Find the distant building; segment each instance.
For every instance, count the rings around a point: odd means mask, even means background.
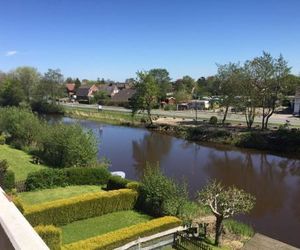
[[[199,109],[197,110],[209,109],[210,107],[210,102],[207,100],[192,100],[188,103],[189,109]]]
[[[126,106],[129,102],[133,96],[136,92],[136,90],[134,89],[123,89],[121,90],[113,96],[112,96],[111,100],[113,103]]]
[[[98,88],[99,91],[103,91],[103,92],[107,93],[108,98],[109,97],[112,97],[119,92],[119,90],[117,86],[115,85],[110,85],[104,84],[106,85],[100,85]]]
[[[300,115],[300,88],[299,86],[296,90],[294,101],[294,110],[293,114],[296,115]]]
[[[66,86],[66,90],[69,97],[72,97],[75,93],[75,87],[76,87],[75,83],[67,83]]]
[[[88,86],[89,85],[84,85],[79,87],[76,92],[77,101],[80,102],[86,103],[90,103],[90,102],[94,95],[94,93],[98,91],[98,87],[97,89],[96,85]]]

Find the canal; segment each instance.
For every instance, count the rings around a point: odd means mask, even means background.
[[[227,185],[234,185],[247,191],[256,196],[257,202],[255,207],[249,215],[238,218],[250,224],[259,232],[300,248],[300,160],[276,156],[264,152],[240,149],[224,146],[201,145],[143,129],[108,125],[97,122],[85,120],[77,120],[69,118],[63,118],[63,122],[68,123],[79,122],[84,128],[92,130],[99,142],[99,159],[108,158],[111,163],[110,171],[124,171],[128,179],[139,179],[143,172],[146,162],[155,163],[159,162],[161,168],[165,174],[180,181],[184,180],[188,183],[191,196],[195,197],[196,192],[211,179],[216,179]]]

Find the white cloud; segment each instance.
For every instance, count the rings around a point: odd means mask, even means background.
[[[7,51],[5,55],[8,56],[13,56],[17,54],[19,52],[15,50],[11,50],[13,51]]]

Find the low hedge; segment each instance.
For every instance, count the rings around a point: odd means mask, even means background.
[[[27,191],[38,189],[43,189],[61,186],[63,187],[69,185],[102,185],[107,183],[110,176],[109,171],[104,167],[93,168],[79,167],[72,167],[74,168],[56,169],[43,169],[39,171],[31,173],[28,176],[25,183]]]
[[[130,181],[126,179],[119,176],[112,176],[108,179],[107,186],[107,190],[115,190],[119,189],[126,188],[126,186]]]
[[[31,206],[25,208],[24,214],[28,221],[34,226],[41,224],[45,225],[49,224],[58,225],[64,225],[79,220],[94,217],[113,212],[132,209],[135,205],[138,195],[136,191],[129,189],[121,189],[112,191],[87,194],[67,199],[63,199]]]
[[[34,228],[35,230],[40,236],[46,244],[50,249],[51,250],[60,250],[62,245],[62,233],[61,229],[56,227],[52,225],[41,225]]]
[[[125,228],[114,231],[106,234],[94,237],[84,240],[69,244],[63,246],[63,250],[82,250],[86,249],[95,250],[110,250],[124,245],[139,238],[140,237],[144,237],[158,233],[181,225],[181,220],[175,217],[168,216],[156,219],[143,223],[142,223]]]

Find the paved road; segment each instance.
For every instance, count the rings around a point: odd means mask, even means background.
[[[175,117],[195,119],[196,113],[194,110],[178,111],[153,110],[152,112],[154,116],[155,115],[170,117]],[[290,114],[275,114],[270,118],[269,123],[278,125],[283,124],[288,120],[290,121],[290,125],[300,127],[300,117],[295,117]],[[221,120],[223,116],[221,113],[209,111],[198,111],[197,114],[199,120],[208,120],[212,116],[216,116]],[[73,103],[66,103],[65,106],[72,108],[77,108],[96,110],[99,107],[96,105],[92,105]],[[240,123],[239,122],[245,123],[245,119],[244,115],[240,114],[233,113],[229,113],[227,117],[228,121]],[[128,113],[132,110],[121,107],[107,106],[103,106],[103,110],[111,111],[115,111]],[[257,117],[255,122],[259,123],[262,117]]]

